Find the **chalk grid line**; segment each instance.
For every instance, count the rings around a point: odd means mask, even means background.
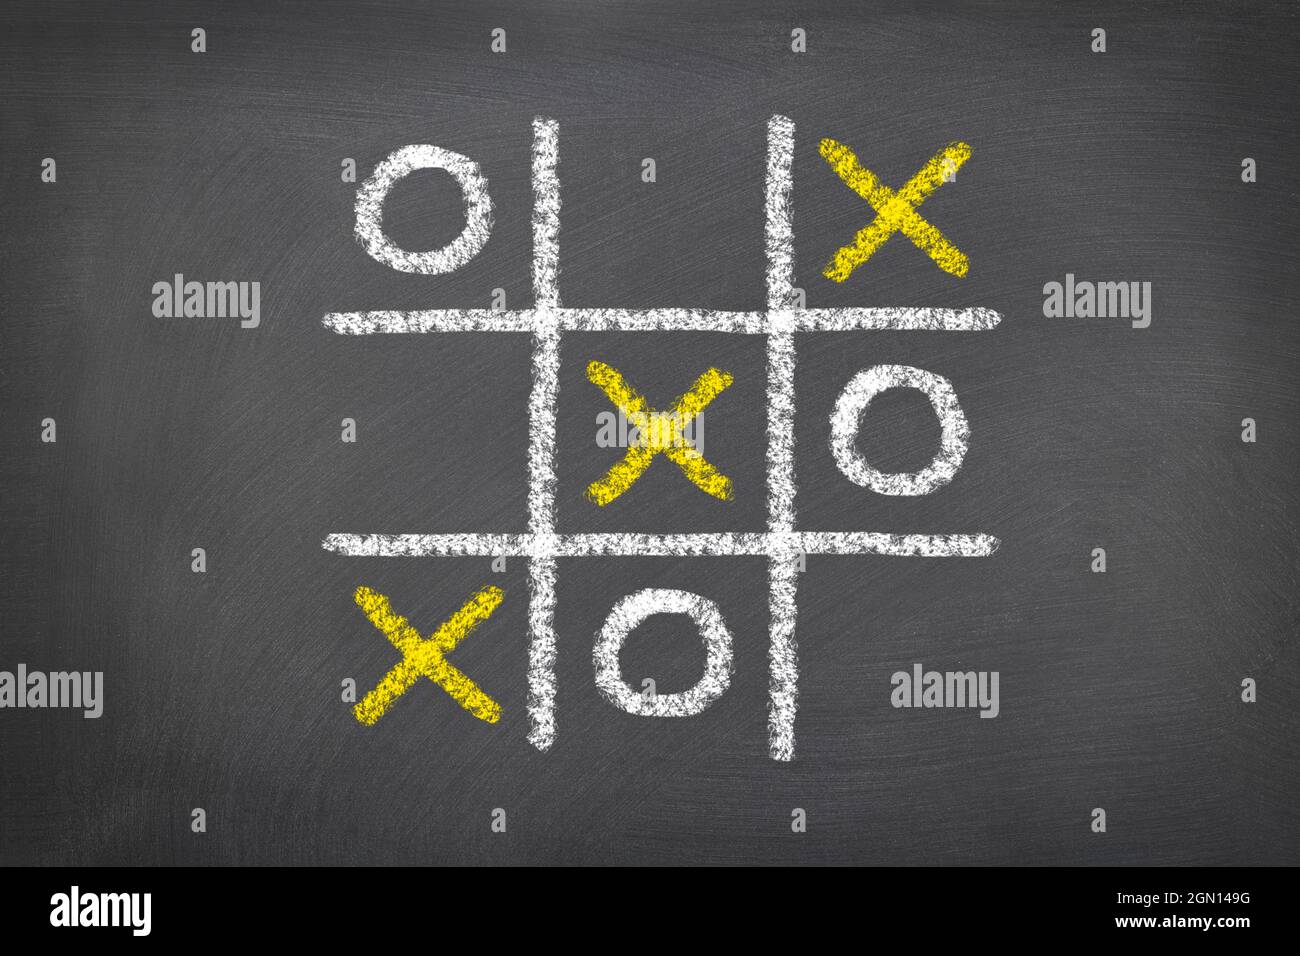
[[[769,754],[777,761],[793,760],[798,689],[798,659],[795,635],[797,581],[801,555],[883,555],[909,557],[987,557],[997,550],[1000,540],[988,534],[893,534],[873,532],[800,532],[795,530],[794,422],[795,333],[870,330],[933,331],[982,331],[994,328],[1002,317],[991,309],[871,308],[810,309],[793,307],[794,239],[791,212],[794,123],[779,114],[769,120],[765,196],[766,311],[746,312],[693,309],[563,309],[559,295],[559,235],[558,122],[540,117],[533,122],[532,174],[534,201],[532,224],[534,309],[508,311],[469,309],[327,313],[322,324],[345,335],[452,332],[513,332],[533,335],[532,379],[529,403],[529,532],[525,534],[328,534],[321,543],[325,550],[352,557],[519,556],[529,560],[528,740],[541,751],[551,748],[556,735],[556,560],[562,557],[621,556],[763,556],[769,558]],[[767,532],[748,533],[641,534],[637,533],[556,533],[556,432],[561,334],[566,331],[706,331],[767,336],[768,445],[767,450]]]

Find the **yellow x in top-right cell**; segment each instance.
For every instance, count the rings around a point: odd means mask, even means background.
[[[840,248],[822,272],[825,276],[837,282],[843,282],[896,232],[900,231],[922,250],[944,271],[963,278],[970,269],[969,259],[936,228],[916,212],[916,208],[971,157],[971,147],[964,142],[953,142],[933,157],[897,192],[882,184],[874,174],[863,166],[850,148],[832,139],[822,139],[819,152],[841,179],[875,209],[878,218],[857,233],[854,243]]]

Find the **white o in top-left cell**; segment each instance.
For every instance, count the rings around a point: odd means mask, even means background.
[[[461,154],[430,145],[409,145],[392,152],[359,187],[356,200],[356,236],[371,257],[399,271],[423,274],[446,274],[458,269],[480,252],[488,240],[493,224],[493,214],[487,181],[476,162]],[[415,253],[397,246],[383,231],[383,204],[392,187],[410,173],[422,169],[443,169],[460,185],[465,205],[466,225],[455,240],[441,248]]]

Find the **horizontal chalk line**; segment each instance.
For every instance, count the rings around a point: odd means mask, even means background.
[[[958,309],[889,307],[883,308],[796,309],[767,312],[742,312],[672,308],[643,310],[562,308],[547,309],[549,321],[558,323],[559,330],[583,332],[624,331],[690,331],[753,334],[769,334],[775,331],[816,332],[871,330],[922,331],[981,331],[995,328],[1003,317],[994,310],[983,308]],[[324,315],[324,327],[345,335],[451,332],[534,332],[538,327],[538,310],[442,310],[337,312]]]
[[[322,541],[322,549],[351,557],[517,556],[523,557],[658,556],[684,557],[703,556],[749,556],[792,557],[800,553],[836,555],[882,555],[912,557],[986,557],[997,551],[1001,540],[988,534],[895,534],[872,532],[760,532],[748,533],[639,534],[601,533],[540,535],[528,534],[328,534]]]

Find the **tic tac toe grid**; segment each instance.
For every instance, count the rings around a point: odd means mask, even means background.
[[[767,309],[757,313],[682,308],[637,310],[561,307],[558,284],[560,194],[558,172],[558,122],[535,118],[532,154],[534,308],[525,310],[439,310],[330,313],[323,320],[326,327],[343,334],[458,332],[515,332],[533,335],[528,454],[529,531],[519,534],[327,534],[322,548],[348,556],[518,556],[529,560],[528,740],[540,750],[549,749],[556,735],[556,572],[559,557],[634,556],[766,556],[769,560],[769,753],[776,761],[793,759],[798,686],[796,585],[803,554],[986,557],[997,549],[1000,540],[987,534],[901,534],[856,531],[802,532],[795,528],[794,417],[795,332],[860,330],[979,331],[995,328],[1002,316],[990,309],[888,308],[793,309],[794,240],[791,211],[794,122],[777,114],[768,123],[765,217]],[[556,533],[556,436],[560,338],[565,331],[701,331],[767,336],[767,532],[752,533],[645,534],[637,533]]]

